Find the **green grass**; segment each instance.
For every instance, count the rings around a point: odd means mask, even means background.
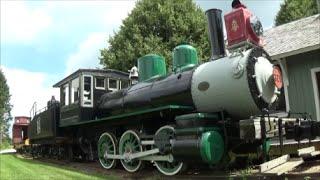
[[[7,149],[9,149],[13,147],[10,145],[9,140],[3,140],[2,144],[1,142],[0,145],[0,150]]]
[[[64,166],[41,162],[35,160],[18,158],[14,155],[10,154],[11,155],[0,155],[0,180],[26,180],[30,179],[35,180],[49,180],[53,179],[62,180],[74,179],[79,180],[94,179],[98,180],[107,179],[119,179],[113,176],[104,176],[96,174],[83,173],[79,172],[75,169]]]

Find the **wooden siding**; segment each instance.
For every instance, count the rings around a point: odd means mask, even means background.
[[[289,97],[290,111],[293,112],[307,112],[311,114],[313,119],[316,119],[316,113],[315,100],[312,81],[311,76],[311,69],[313,68],[320,67],[320,49],[310,52],[288,57],[286,58],[289,80],[288,93]]]

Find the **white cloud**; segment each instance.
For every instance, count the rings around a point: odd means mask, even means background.
[[[109,8],[110,7],[102,16],[103,23],[106,27],[107,26],[119,27],[124,19],[125,19],[134,7],[135,5],[135,1],[112,1],[108,3]]]
[[[106,32],[94,32],[89,34],[85,40],[80,43],[76,52],[74,52],[70,55],[66,61],[66,69],[65,74],[68,75],[73,72],[80,68],[101,68],[98,57],[100,57],[100,49],[107,47],[107,41],[110,35],[112,35],[114,31],[118,30],[121,24],[123,19],[125,19],[134,7],[136,1],[105,1],[101,2],[99,1],[95,2],[91,2],[88,5],[86,1],[79,4],[81,6],[87,5],[88,6],[106,6],[105,10],[99,20],[96,20],[105,26]]]
[[[102,49],[106,44],[106,37],[105,33],[92,33],[88,35],[88,36],[78,47],[77,51],[75,52],[70,55],[66,62],[66,70],[65,74],[68,75],[74,71],[81,68],[98,68],[102,67],[100,66],[98,57],[100,56],[100,49]]]
[[[20,69],[16,69],[12,68],[2,67],[5,76],[8,84],[11,96],[10,103],[14,106],[11,112],[13,116],[30,116],[29,112],[34,102],[37,102],[38,109],[45,107],[48,100],[50,100],[53,94],[58,101],[59,99],[59,90],[48,85],[47,81],[49,81],[52,77],[44,73],[38,72],[32,72]]]
[[[32,8],[24,3],[26,2],[18,1],[1,1],[1,41],[10,42],[28,43],[36,38],[39,33],[43,32],[51,26],[52,22],[51,18],[44,9],[38,8]]]

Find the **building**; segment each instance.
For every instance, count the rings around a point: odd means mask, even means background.
[[[320,14],[312,16],[295,21],[267,30],[264,35],[265,46],[264,47],[270,55],[272,59],[278,61],[282,68],[284,80],[284,87],[286,106],[287,111],[294,112],[307,112],[311,114],[312,118],[320,121],[320,45]]]

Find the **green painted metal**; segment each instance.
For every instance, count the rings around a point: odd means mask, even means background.
[[[219,114],[217,113],[192,113],[194,114],[189,114],[177,116],[175,119],[177,121],[182,121],[186,120],[184,121],[193,120],[200,120],[209,119],[216,120],[220,120]]]
[[[155,163],[155,165],[160,172],[166,175],[174,175],[180,172],[183,166],[183,162],[173,161],[174,162],[162,161],[154,161]],[[155,136],[159,136],[157,135],[161,134],[164,136],[167,136],[172,137],[174,134],[174,128],[171,126],[162,126],[155,134]]]
[[[110,134],[106,133],[105,133],[101,135],[101,138],[100,136],[97,146],[98,144],[97,150],[98,148],[98,154],[99,160],[101,164],[104,168],[109,169],[113,167],[115,163],[115,160],[113,159],[107,159],[104,157],[105,153],[114,155],[116,150],[115,143],[113,139],[111,138],[113,138]]]
[[[198,65],[198,61],[197,52],[195,48],[189,45],[180,45],[176,47],[175,47],[173,51],[173,71],[175,72],[179,72],[183,71],[188,70]]]
[[[189,128],[175,129],[175,132],[178,134],[201,134],[208,131],[215,131],[219,128],[215,127],[196,127],[192,128]]]
[[[316,119],[316,112],[315,99],[312,81],[311,73],[311,69],[315,68],[320,67],[320,50],[316,50],[306,53],[304,53],[288,57],[286,57],[286,62],[288,75],[289,85],[287,86],[288,90],[290,109],[291,112],[305,112],[310,113],[313,119]]]
[[[204,133],[203,133],[201,138],[200,149],[201,156],[203,161],[207,162],[209,164],[216,164],[222,159],[224,152],[224,142],[222,137],[219,132],[215,131],[209,131]]]
[[[179,110],[191,110],[195,109],[191,106],[187,106],[171,105],[165,105],[167,106],[163,106],[154,108],[146,109],[138,111],[122,114],[99,119],[85,121],[83,122],[74,123],[66,124],[66,123],[62,125],[60,123],[60,127],[64,127],[80,125],[87,124],[95,123],[104,121],[113,120],[124,118],[132,116],[144,114],[154,112],[166,110],[178,111]]]
[[[166,66],[164,58],[158,55],[154,54],[149,54],[138,59],[139,78],[139,81],[145,81],[149,80],[166,75]]]
[[[269,139],[265,139],[263,142],[262,146],[263,156],[264,156],[263,159],[265,160],[269,160],[269,157],[268,157],[271,145],[271,140]]]
[[[139,153],[137,152],[142,152],[142,148],[139,137],[138,136],[134,131],[128,130],[122,136],[119,143],[119,154],[121,155]],[[130,172],[134,172],[138,170],[141,166],[142,161],[137,159],[126,159],[126,158],[120,160],[123,166],[126,170]]]

